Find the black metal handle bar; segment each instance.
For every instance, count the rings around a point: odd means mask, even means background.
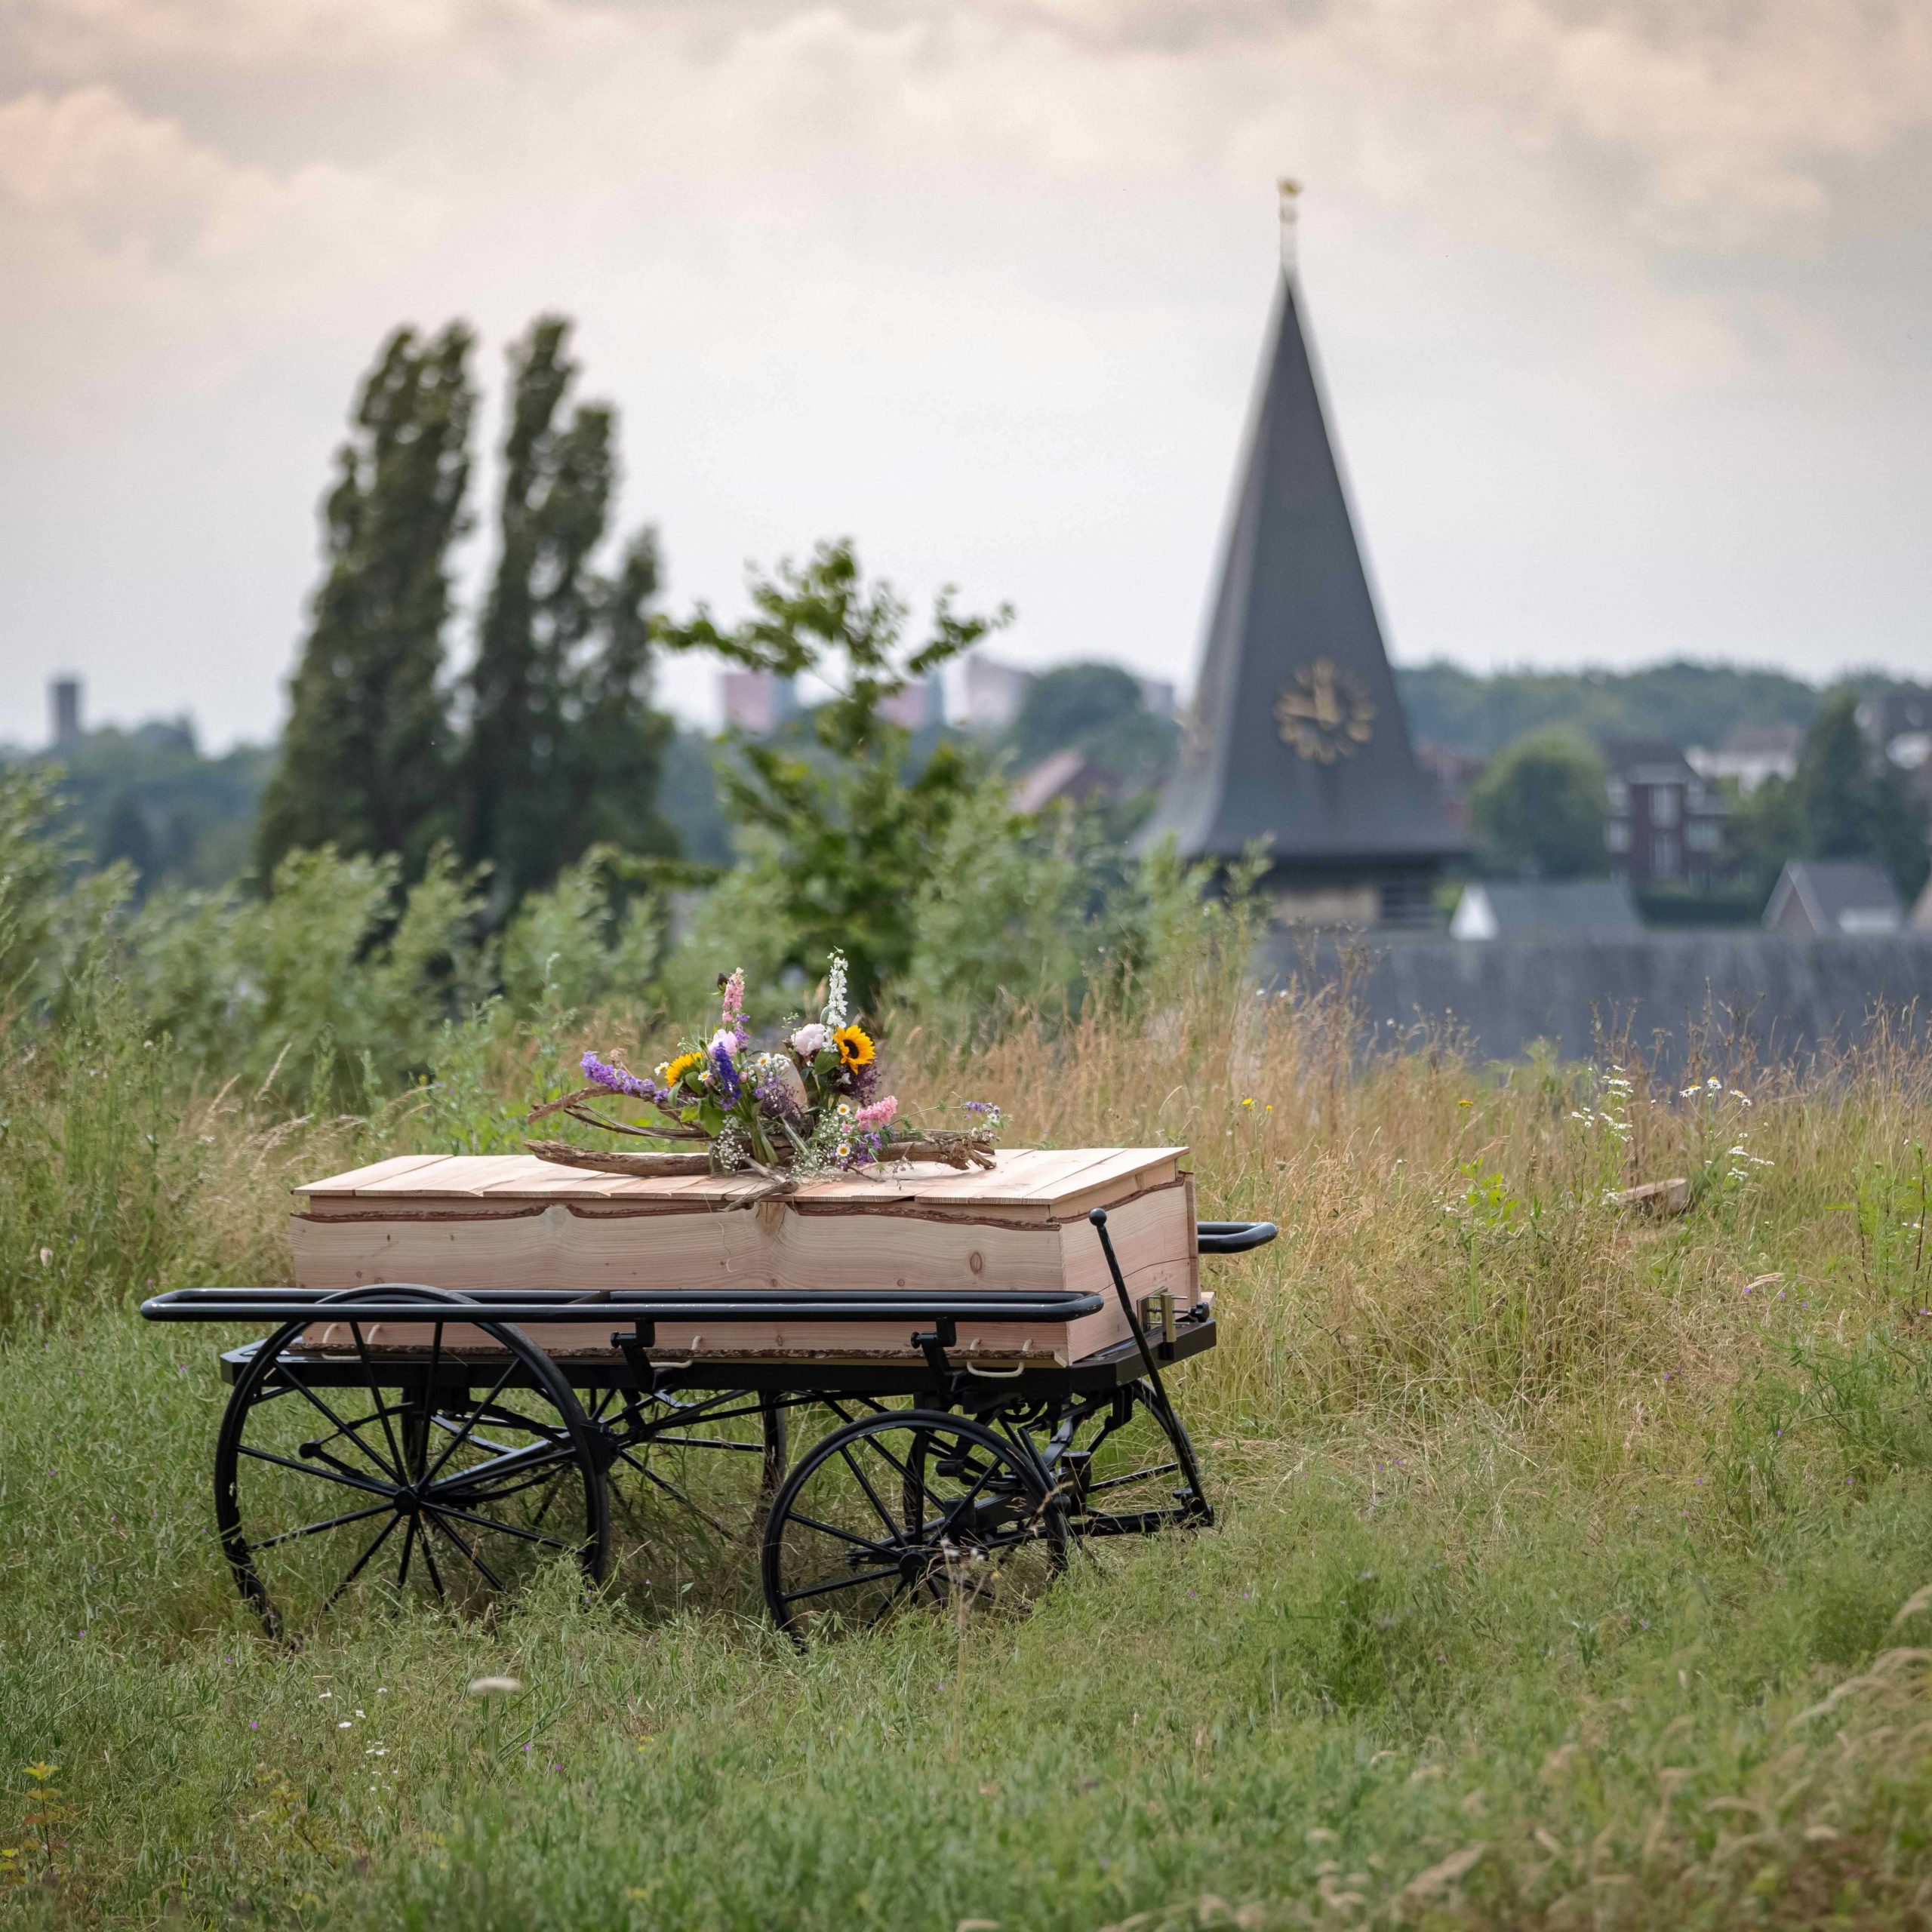
[[[1097,1312],[1105,1305],[1101,1294],[1076,1291],[861,1291],[844,1293],[777,1290],[650,1295],[617,1290],[592,1298],[572,1291],[427,1291],[411,1284],[383,1284],[360,1291],[204,1287],[171,1291],[143,1302],[140,1312],[149,1321],[281,1323],[305,1317],[368,1322],[480,1320],[592,1324],[620,1321],[734,1324],[795,1317],[821,1321],[944,1321],[1061,1322]]]
[[[1196,1223],[1197,1251],[1202,1255],[1244,1253],[1275,1240],[1278,1230],[1272,1222],[1200,1221]]]

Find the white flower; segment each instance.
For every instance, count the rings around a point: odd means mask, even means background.
[[[831,1028],[820,1023],[814,1022],[803,1026],[791,1036],[790,1044],[801,1059],[811,1060],[831,1045]]]
[[[845,1024],[848,1020],[848,964],[841,951],[835,949],[829,957],[826,1002],[821,1017],[827,1028],[835,1029]]]

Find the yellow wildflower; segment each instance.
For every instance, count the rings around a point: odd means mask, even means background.
[[[854,1023],[836,1029],[832,1037],[840,1054],[842,1065],[848,1069],[862,1067],[873,1062],[875,1049],[872,1038],[859,1026]]]
[[[674,1088],[686,1072],[705,1065],[705,1057],[700,1052],[691,1051],[678,1056],[660,1070],[665,1085]]]

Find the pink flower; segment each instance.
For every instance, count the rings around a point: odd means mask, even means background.
[[[746,977],[742,967],[735,969],[723,984],[721,1035],[728,1030],[733,1037],[734,1044],[741,1047],[749,1041],[749,1030],[742,1017]]]
[[[826,1050],[832,1043],[831,1029],[820,1023],[813,1022],[802,1026],[792,1035],[790,1043],[801,1059],[809,1061]]]
[[[860,1109],[854,1118],[855,1132],[877,1128],[889,1124],[896,1117],[899,1106],[896,1097],[887,1096]]]

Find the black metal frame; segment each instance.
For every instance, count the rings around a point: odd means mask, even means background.
[[[400,1283],[346,1290],[190,1288],[153,1297],[140,1311],[150,1321],[274,1323],[274,1334],[221,1357],[234,1391],[217,1447],[217,1512],[225,1550],[243,1592],[275,1635],[281,1620],[255,1569],[255,1553],[310,1531],[306,1527],[250,1544],[242,1532],[234,1486],[238,1456],[274,1457],[242,1441],[252,1404],[296,1392],[331,1417],[316,1390],[365,1388],[388,1449],[349,1474],[325,1444],[303,1444],[303,1472],[367,1492],[406,1528],[398,1586],[407,1586],[410,1552],[420,1546],[438,1597],[445,1594],[434,1555],[438,1535],[494,1587],[500,1581],[456,1526],[480,1522],[574,1553],[592,1579],[601,1577],[609,1539],[606,1474],[625,1463],[714,1525],[715,1519],[640,1458],[654,1442],[761,1453],[761,1499],[779,1491],[764,1528],[765,1595],[780,1627],[797,1629],[780,1572],[792,1503],[820,1470],[897,1434],[914,1443],[971,1439],[984,1467],[974,1494],[946,1510],[907,1503],[900,1520],[854,1540],[876,1562],[887,1535],[911,1596],[934,1589],[936,1567],[990,1537],[986,1512],[996,1508],[1007,1546],[1015,1521],[1061,1549],[1068,1537],[1136,1535],[1214,1519],[1196,1460],[1161,1371],[1214,1346],[1216,1327],[1208,1303],[1182,1312],[1168,1306],[1151,1337],[1128,1292],[1101,1209],[1091,1214],[1130,1339],[1072,1363],[984,1366],[958,1352],[960,1322],[1062,1323],[1099,1311],[1103,1295],[1072,1291],[743,1291],[727,1294],[447,1289]],[[658,1322],[720,1327],[801,1315],[909,1334],[915,1358],[677,1358],[656,1344]],[[434,1429],[466,1435],[508,1390],[526,1392],[557,1412],[554,1427],[517,1419],[536,1444],[441,1477],[424,1445]],[[587,1486],[580,1534],[571,1543],[488,1518],[490,1500],[543,1467]],[[1145,1411],[1172,1455],[1127,1475],[1091,1478],[1095,1451]],[[780,1486],[787,1411],[824,1407],[839,1421]],[[1244,1253],[1275,1237],[1272,1223],[1200,1223],[1196,1246],[1203,1255]],[[521,1331],[529,1323],[602,1327],[608,1345],[582,1354],[546,1355]],[[761,1444],[678,1435],[712,1419],[755,1414],[761,1422]],[[434,1346],[401,1350],[372,1346],[367,1329],[395,1321],[433,1327]],[[491,1343],[488,1355],[451,1350],[443,1337],[451,1325],[480,1329]],[[347,1327],[347,1346],[303,1343],[303,1333],[317,1322]],[[1124,1509],[1100,1500],[1125,1486],[1137,1493]],[[371,1559],[378,1537],[336,1593]]]

